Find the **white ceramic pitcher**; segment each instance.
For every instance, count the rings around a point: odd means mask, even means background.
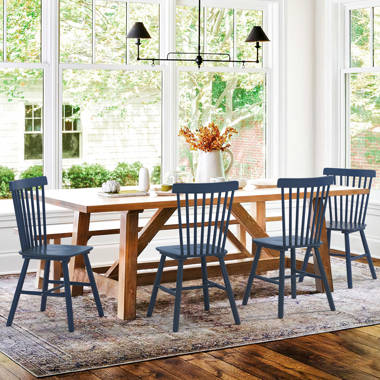
[[[230,155],[230,162],[227,168],[225,170],[223,163],[222,151],[212,151],[210,152],[198,151],[198,162],[196,176],[196,182],[210,182],[210,178],[217,177],[225,177],[230,170],[232,166],[234,161],[232,152],[227,149],[224,151]]]

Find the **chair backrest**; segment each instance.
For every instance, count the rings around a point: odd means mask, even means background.
[[[181,184],[174,184],[172,190],[177,196],[177,206],[181,255],[186,256],[201,256],[222,253],[225,247],[234,194],[238,187],[238,181],[229,181],[231,182],[209,183]],[[184,209],[184,216],[181,214]]]
[[[366,189],[368,190],[368,194],[361,194],[342,196],[334,196],[329,199],[328,210],[329,208],[328,215],[330,221],[334,221],[337,225],[343,223],[364,224],[366,216],[369,198],[369,190],[370,191],[373,179],[376,175],[376,171],[374,170],[351,169],[339,168],[325,168],[322,174],[334,176],[334,184],[359,188]]]
[[[282,222],[283,244],[284,250],[288,247],[292,248],[310,246],[315,244],[319,244],[330,187],[334,180],[333,176],[324,176],[326,177],[306,178],[279,178],[277,185],[281,190],[282,218]],[[290,240],[287,242],[286,237]]]
[[[21,247],[23,251],[36,246],[47,245],[46,232],[46,221],[45,198],[44,186],[47,184],[47,178],[44,176],[18,180],[10,182],[9,185],[12,195],[16,218]]]

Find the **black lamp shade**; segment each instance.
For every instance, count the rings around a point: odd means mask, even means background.
[[[263,30],[260,26],[254,26],[248,36],[245,42],[265,42],[270,41]]]
[[[150,39],[151,37],[148,32],[143,23],[141,22],[136,22],[130,30],[127,35],[127,38],[140,39]]]

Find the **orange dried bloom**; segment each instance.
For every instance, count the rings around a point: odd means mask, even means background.
[[[236,129],[232,127],[227,127],[221,135],[219,128],[213,122],[206,126],[202,126],[194,132],[191,131],[190,128],[186,127],[181,128],[179,132],[179,136],[183,136],[189,145],[191,150],[201,150],[206,152],[217,151],[224,151],[232,145],[229,142],[233,134],[238,133]]]

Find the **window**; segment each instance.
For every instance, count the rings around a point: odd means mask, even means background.
[[[162,68],[158,66],[153,68],[144,64],[136,64],[134,41],[127,41],[126,36],[128,28],[138,19],[142,19],[150,31],[153,39],[143,42],[141,53],[157,56],[159,44],[159,4],[155,2],[132,2],[93,0],[60,0],[60,58],[62,70],[62,148],[63,168],[67,170],[73,165],[85,163],[90,164],[100,164],[109,170],[114,170],[119,163],[129,163],[138,162],[150,168],[161,164],[161,114]],[[134,65],[133,71],[129,65]]]
[[[348,54],[349,68],[345,69],[346,93],[346,126],[347,130],[346,159],[348,166],[354,168],[368,168],[377,170],[379,178],[380,172],[380,67],[380,44],[380,6],[351,9],[347,11],[347,15],[350,27],[349,43],[350,47]],[[374,183],[375,188],[380,189],[380,182],[378,178]]]
[[[33,105],[25,104],[25,124],[24,147],[24,160],[38,159],[42,159],[43,150],[42,127],[42,114],[41,105]]]
[[[41,0],[33,0],[22,2],[15,0],[8,0],[0,3],[0,21],[1,25],[0,42],[0,110],[2,116],[0,122],[0,161],[2,165],[12,168],[18,175],[30,166],[35,165],[41,165],[43,161],[44,115],[43,116],[44,66],[41,62]],[[5,3],[7,9],[3,8]]]
[[[170,171],[190,166],[194,170],[197,156],[190,152],[178,136],[178,128],[187,125],[193,128],[214,120],[222,128],[232,125],[240,132],[233,140],[232,147],[236,162],[230,174],[230,178],[265,176],[268,166],[268,130],[276,121],[267,115],[275,111],[268,106],[280,72],[273,70],[274,55],[273,44],[267,44],[260,52],[260,63],[245,65],[213,62],[204,64],[200,70],[193,64],[159,62],[153,66],[147,61],[137,61],[135,40],[126,39],[127,32],[136,21],[143,21],[152,38],[143,41],[140,50],[142,56],[161,57],[174,50],[195,51],[197,46],[197,0],[32,0],[24,1],[8,0],[0,3],[0,163],[15,170],[17,177],[31,166],[42,166],[51,187],[67,186],[65,174],[71,167],[79,165],[102,165],[106,171],[114,171],[117,167],[136,172],[143,165],[164,176]],[[277,1],[235,0],[232,6],[228,0],[202,0],[202,41],[205,51],[212,53],[223,52],[236,59],[255,59],[254,45],[242,42],[253,25],[263,25],[272,40],[276,40],[273,18],[278,16]],[[176,39],[172,38],[175,25]],[[56,13],[57,20],[50,19]]]
[[[62,110],[62,158],[79,158],[80,156],[81,133],[80,124],[80,107],[76,106],[68,105],[63,105]]]
[[[238,130],[238,135],[233,137],[231,148],[235,158],[235,162],[229,174],[229,178],[250,178],[265,177],[266,173],[266,86],[268,71],[263,69],[263,58],[261,54],[259,64],[250,64],[245,68],[238,64],[221,63],[215,62],[207,63],[199,70],[194,68],[192,64],[179,64],[179,77],[178,81],[179,127],[187,126],[194,130],[200,126],[213,121],[221,128],[232,126]],[[224,52],[237,59],[256,59],[254,50],[250,45],[243,42],[253,25],[263,25],[263,11],[213,7],[206,7],[202,9],[201,33],[205,42],[205,52]],[[179,5],[177,9],[177,38],[176,43],[178,51],[195,51],[197,44],[197,8],[186,5]],[[180,168],[191,167],[195,173],[196,156],[181,139],[179,143],[179,158]]]

